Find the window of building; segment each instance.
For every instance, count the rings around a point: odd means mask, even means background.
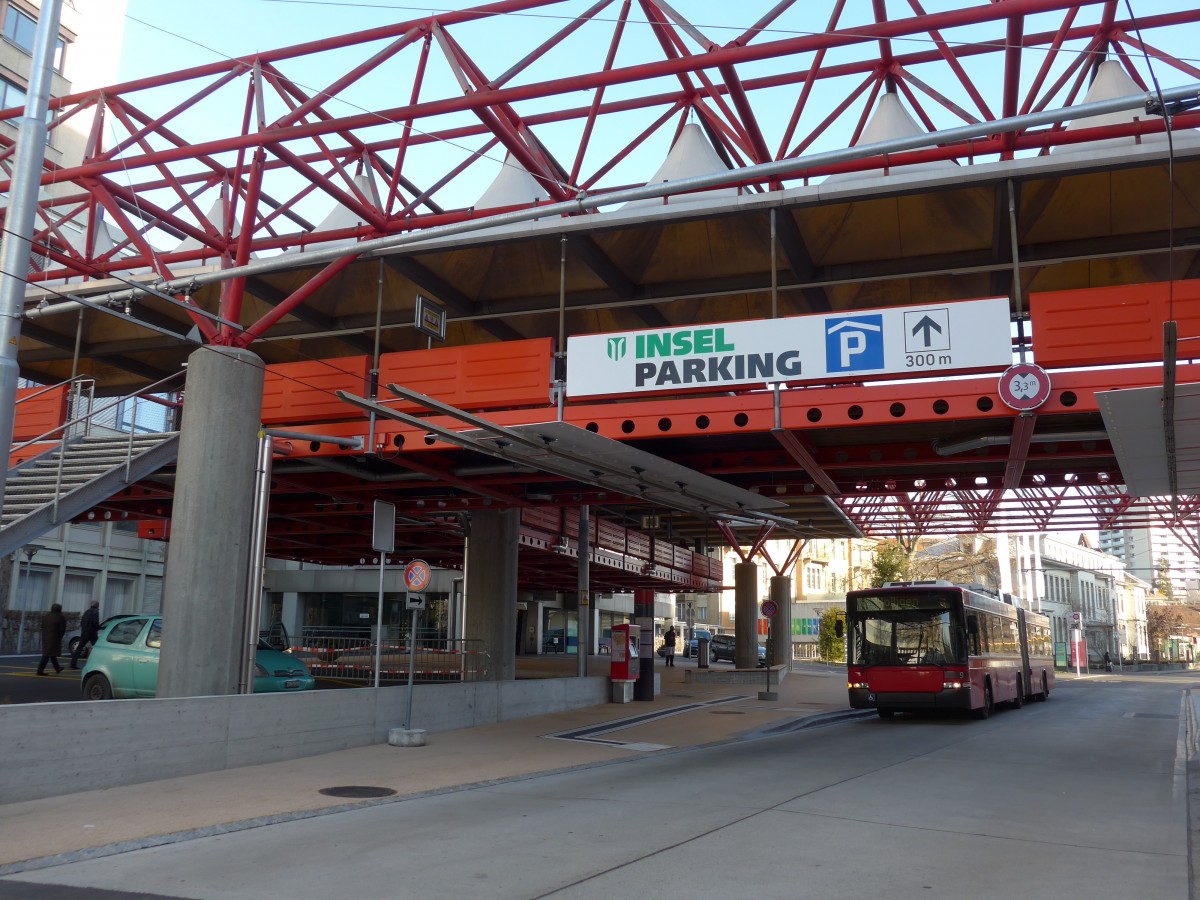
[[[0,77],[0,109],[5,109],[25,106],[27,99],[27,95],[25,90],[21,87],[5,78]]]
[[[105,596],[102,606],[102,611],[105,616],[131,612],[135,611],[134,606],[134,600],[136,583],[133,578],[114,576],[110,574],[105,581]]]
[[[40,569],[24,563],[21,567],[18,577],[18,598],[19,608],[27,610],[48,610],[51,602],[52,571],[48,569]]]
[[[36,20],[10,3],[5,12],[3,34],[6,40],[28,53],[33,54],[36,28]],[[53,67],[56,72],[62,72],[63,57],[65,53],[65,42],[60,38],[56,40]]]
[[[804,588],[806,593],[817,593],[824,592],[825,588],[825,567],[818,565],[809,564],[804,566]]]
[[[91,573],[75,572],[68,572],[64,578],[62,596],[63,610],[72,611],[81,611],[87,609],[93,599],[93,588],[95,580],[95,575]]]

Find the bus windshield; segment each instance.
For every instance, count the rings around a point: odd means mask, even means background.
[[[940,666],[964,663],[965,657],[961,627],[948,602],[940,598],[913,598],[859,597],[850,619],[849,664],[863,666]]]

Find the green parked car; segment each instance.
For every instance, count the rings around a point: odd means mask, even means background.
[[[81,685],[84,698],[92,700],[142,698],[155,697],[163,621],[161,617],[149,615],[123,616],[102,627],[96,643],[81,673]],[[288,654],[275,649],[260,638],[256,653],[256,673],[254,689],[256,693],[301,691],[314,689],[314,679],[303,662]]]

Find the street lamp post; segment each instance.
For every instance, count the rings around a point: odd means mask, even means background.
[[[24,581],[25,585],[24,597],[21,603],[21,613],[18,632],[17,653],[20,654],[24,652],[24,646],[25,627],[27,612],[32,609],[31,582],[32,560],[43,547],[35,544],[23,546],[22,551],[26,557],[25,577]]]

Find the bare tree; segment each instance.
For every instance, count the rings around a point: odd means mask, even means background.
[[[1153,604],[1147,607],[1147,635],[1153,659],[1156,663],[1161,659],[1163,647],[1171,635],[1179,632],[1183,625],[1183,616],[1178,610],[1161,604]]]
[[[965,535],[926,545],[913,554],[909,568],[910,577],[914,580],[941,579],[960,584],[979,584],[994,588],[999,586],[999,572],[994,539],[981,535]]]

